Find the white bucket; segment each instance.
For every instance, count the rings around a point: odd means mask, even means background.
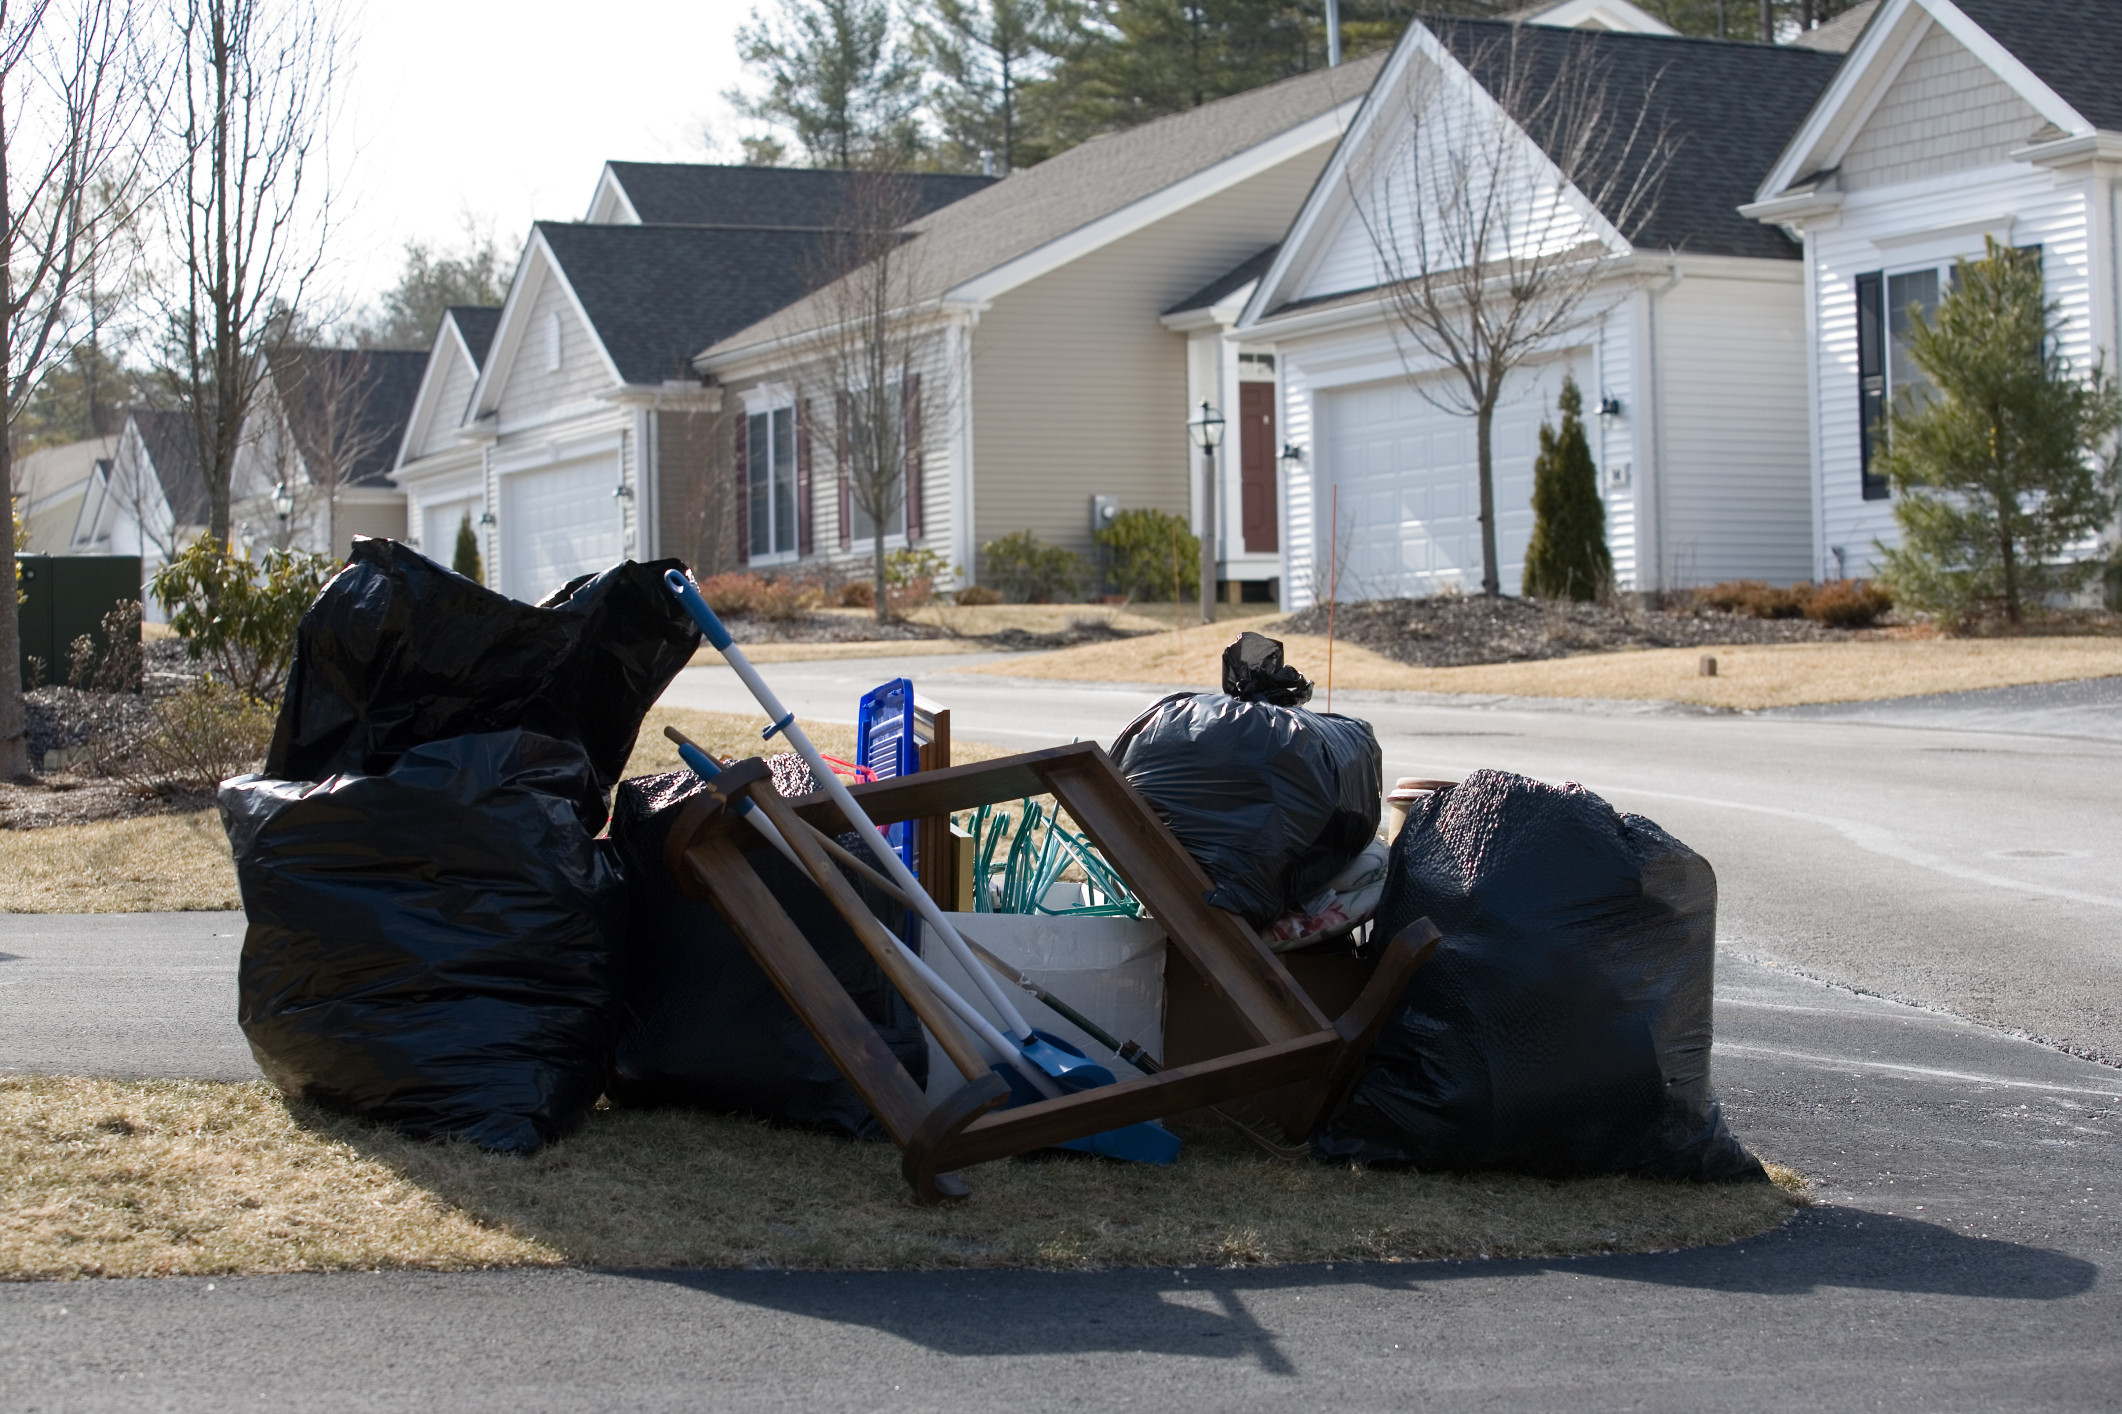
[[[1134,1040],[1154,1056],[1162,1056],[1165,936],[1159,923],[1141,919],[953,912],[947,915],[963,936],[980,944],[1123,1042]],[[1140,1073],[1029,995],[1010,984],[1013,996],[1030,1025],[1069,1041],[1124,1079]],[[947,947],[925,941],[923,959],[950,986],[1001,1029],[1001,1021]],[[930,1038],[928,1095],[933,1102],[964,1083],[955,1065]]]

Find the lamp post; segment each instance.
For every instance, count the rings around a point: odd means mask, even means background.
[[[1187,424],[1194,445],[1202,450],[1204,473],[1202,504],[1202,529],[1200,543],[1200,584],[1198,593],[1201,623],[1213,622],[1216,587],[1217,543],[1216,453],[1225,422],[1205,398],[1201,403],[1199,415]]]
[[[271,494],[271,501],[279,521],[279,544],[282,549],[288,548],[288,526],[294,504],[292,492],[284,480],[276,484]]]

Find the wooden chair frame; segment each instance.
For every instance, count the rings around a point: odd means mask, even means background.
[[[1205,902],[1212,883],[1146,801],[1095,743],[1078,744],[852,787],[852,794],[879,826],[902,820],[931,820],[979,806],[1050,793],[1122,877],[1252,1042],[1246,1050],[1002,1111],[1010,1092],[964,1028],[909,968],[883,926],[804,825],[837,835],[850,827],[824,794],[786,800],[775,791],[769,769],[757,758],[730,767],[680,813],[668,836],[665,861],[688,894],[713,901],[759,965],[902,1151],[902,1172],[920,1203],[965,1196],[954,1169],[1282,1087],[1300,1086],[1278,1116],[1289,1135],[1309,1135],[1346,1093],[1391,1007],[1437,944],[1437,931],[1422,919],[1391,940],[1366,988],[1340,1019],[1330,1021],[1242,920]],[[735,808],[746,799],[774,825],[967,1081],[933,1106],[743,857],[758,841]]]

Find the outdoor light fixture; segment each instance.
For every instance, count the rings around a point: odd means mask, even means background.
[[[1610,393],[1604,393],[1597,408],[1597,415],[1603,419],[1610,420],[1619,418],[1622,413],[1622,404],[1618,397]]]
[[[478,519],[478,524],[484,527],[491,527],[497,524],[497,518],[491,510],[484,510]]]
[[[1218,448],[1225,421],[1205,398],[1201,404],[1200,415],[1187,424],[1194,445],[1212,454]]]
[[[631,500],[634,496],[634,489],[628,484],[621,481],[614,489],[612,495],[615,500]]]
[[[1198,595],[1201,623],[1212,623],[1217,583],[1216,573],[1218,562],[1215,454],[1224,428],[1224,420],[1208,401],[1203,399],[1198,417],[1187,424],[1194,445],[1203,451],[1203,485],[1201,503],[1200,562]]]
[[[1294,476],[1302,467],[1305,460],[1305,454],[1302,448],[1292,443],[1284,443],[1277,459],[1285,476]]]
[[[276,485],[271,495],[271,502],[283,527],[290,517],[293,509],[293,495],[284,480]]]

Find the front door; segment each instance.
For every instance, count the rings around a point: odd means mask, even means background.
[[[1245,553],[1273,553],[1279,550],[1276,475],[1277,442],[1275,416],[1275,383],[1251,380],[1239,384],[1241,503],[1241,532]]]

